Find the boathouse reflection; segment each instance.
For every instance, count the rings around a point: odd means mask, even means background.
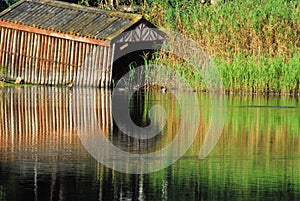
[[[128,151],[139,152],[139,150],[146,151],[149,147],[155,150],[155,142],[159,137],[144,141],[127,137],[113,125],[113,121],[111,109],[111,90],[84,88],[36,87],[23,87],[1,88],[0,91],[0,155],[2,168],[6,164],[14,163],[14,167],[7,170],[7,175],[1,177],[1,183],[9,183],[13,187],[5,192],[11,199],[18,199],[18,189],[28,185],[28,189],[32,188],[33,192],[29,190],[23,193],[22,197],[33,200],[43,199],[60,200],[71,194],[75,189],[95,195],[96,191],[100,190],[104,197],[119,194],[121,189],[114,189],[107,190],[108,186],[113,185],[113,171],[104,167],[91,157],[82,145],[78,136],[78,128],[81,131],[88,130],[90,126],[94,126],[118,147],[125,149],[124,143],[127,139],[130,146]],[[141,178],[137,176],[134,180],[137,186],[132,186],[132,192],[136,195],[142,196],[143,192],[143,188]],[[78,181],[85,182],[86,179],[94,181],[91,186],[78,185]],[[22,175],[21,180],[15,180],[14,172],[20,172]],[[138,106],[144,109],[140,102]],[[83,193],[82,196],[88,196]],[[139,118],[138,114],[135,118]],[[99,189],[99,185],[103,186]]]

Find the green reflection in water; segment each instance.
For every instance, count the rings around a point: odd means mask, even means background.
[[[170,200],[180,200],[188,198],[194,200],[202,198],[211,200],[228,199],[280,199],[287,200],[298,199],[300,195],[300,111],[298,99],[287,98],[269,97],[233,96],[235,97],[228,97],[228,111],[224,131],[221,139],[213,152],[208,158],[198,161],[197,155],[202,143],[204,135],[207,129],[207,124],[200,128],[198,137],[195,141],[193,146],[185,156],[170,168],[160,172],[149,175],[153,184],[158,185],[157,188],[162,188],[161,178],[169,178],[168,183],[170,187],[169,192],[178,192],[169,194]],[[207,108],[208,100],[206,95],[200,95],[199,99],[203,106],[202,111],[203,122],[207,123],[209,108]]]
[[[225,127],[222,136],[214,150],[209,157],[203,160],[198,160],[198,154],[207,131],[210,118],[209,97],[205,94],[199,94],[199,99],[201,115],[201,123],[197,137],[188,152],[178,161],[170,167],[155,173],[144,175],[130,175],[116,172],[99,164],[86,152],[77,135],[76,125],[77,121],[87,122],[84,116],[87,107],[84,103],[93,100],[94,106],[95,119],[90,120],[99,126],[115,144],[126,147],[129,139],[132,146],[137,144],[132,139],[126,138],[110,127],[111,123],[110,114],[110,92],[92,89],[74,89],[36,87],[10,88],[1,89],[0,106],[0,200],[102,200],[236,200],[300,200],[300,105],[297,99],[286,97],[233,96],[227,97],[227,114]],[[162,133],[153,141],[138,144],[148,146],[147,152],[159,149],[171,142],[180,122],[180,111],[173,95],[154,92],[144,97],[145,107],[140,102],[139,109],[135,109],[135,118],[143,117],[141,123],[146,121],[146,109],[155,104],[161,104],[168,113],[168,121]],[[81,103],[77,94],[85,94],[85,98]],[[133,151],[145,151],[143,146]],[[155,120],[160,120],[158,115]]]

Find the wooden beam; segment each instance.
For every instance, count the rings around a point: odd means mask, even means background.
[[[105,40],[101,40],[92,38],[88,38],[80,36],[70,35],[72,34],[61,33],[49,30],[39,28],[25,25],[8,22],[0,20],[0,27],[4,27],[17,30],[30,32],[33,33],[45,35],[59,38],[76,41],[81,42],[98,45],[110,47],[110,41]]]

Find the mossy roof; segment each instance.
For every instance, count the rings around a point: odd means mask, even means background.
[[[111,40],[138,22],[143,19],[141,15],[124,13],[121,12],[111,11],[74,4],[57,1],[43,0],[24,0],[17,3],[0,14],[0,20],[13,23],[35,27],[42,29],[68,34],[90,38],[105,40]]]

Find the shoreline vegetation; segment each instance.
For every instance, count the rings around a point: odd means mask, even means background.
[[[242,0],[220,1],[211,5],[198,0],[128,0],[110,1],[93,1],[82,0],[72,2],[75,3],[109,9],[113,9],[122,11],[126,10],[143,14],[147,19],[157,26],[169,30],[181,33],[197,42],[207,53],[211,57],[220,73],[226,93],[278,94],[281,95],[289,94],[294,95],[299,95],[300,91],[300,6],[299,0],[262,0],[258,1],[248,0]],[[206,86],[202,79],[198,74],[193,72],[191,66],[185,62],[180,60],[172,55],[168,55],[161,53],[152,58],[152,63],[160,63],[179,73],[188,80],[191,85],[199,91],[207,91]],[[1,1],[10,3],[14,1]],[[4,8],[2,4],[1,9]]]
[[[258,1],[246,0],[233,0],[225,3],[221,2],[209,6],[194,0],[188,1],[173,0],[172,7],[167,2],[154,5],[149,17],[156,25],[179,32],[189,37],[201,45],[204,49],[212,58],[221,76],[225,90],[229,93],[287,94],[299,95],[300,89],[300,8],[299,1],[280,0],[262,0]],[[206,89],[201,77],[197,76],[193,73],[187,72],[189,68],[185,65],[177,65],[180,63],[174,57],[164,55],[155,59],[163,59],[162,63],[166,64],[183,75],[189,80],[191,85],[202,91]]]

